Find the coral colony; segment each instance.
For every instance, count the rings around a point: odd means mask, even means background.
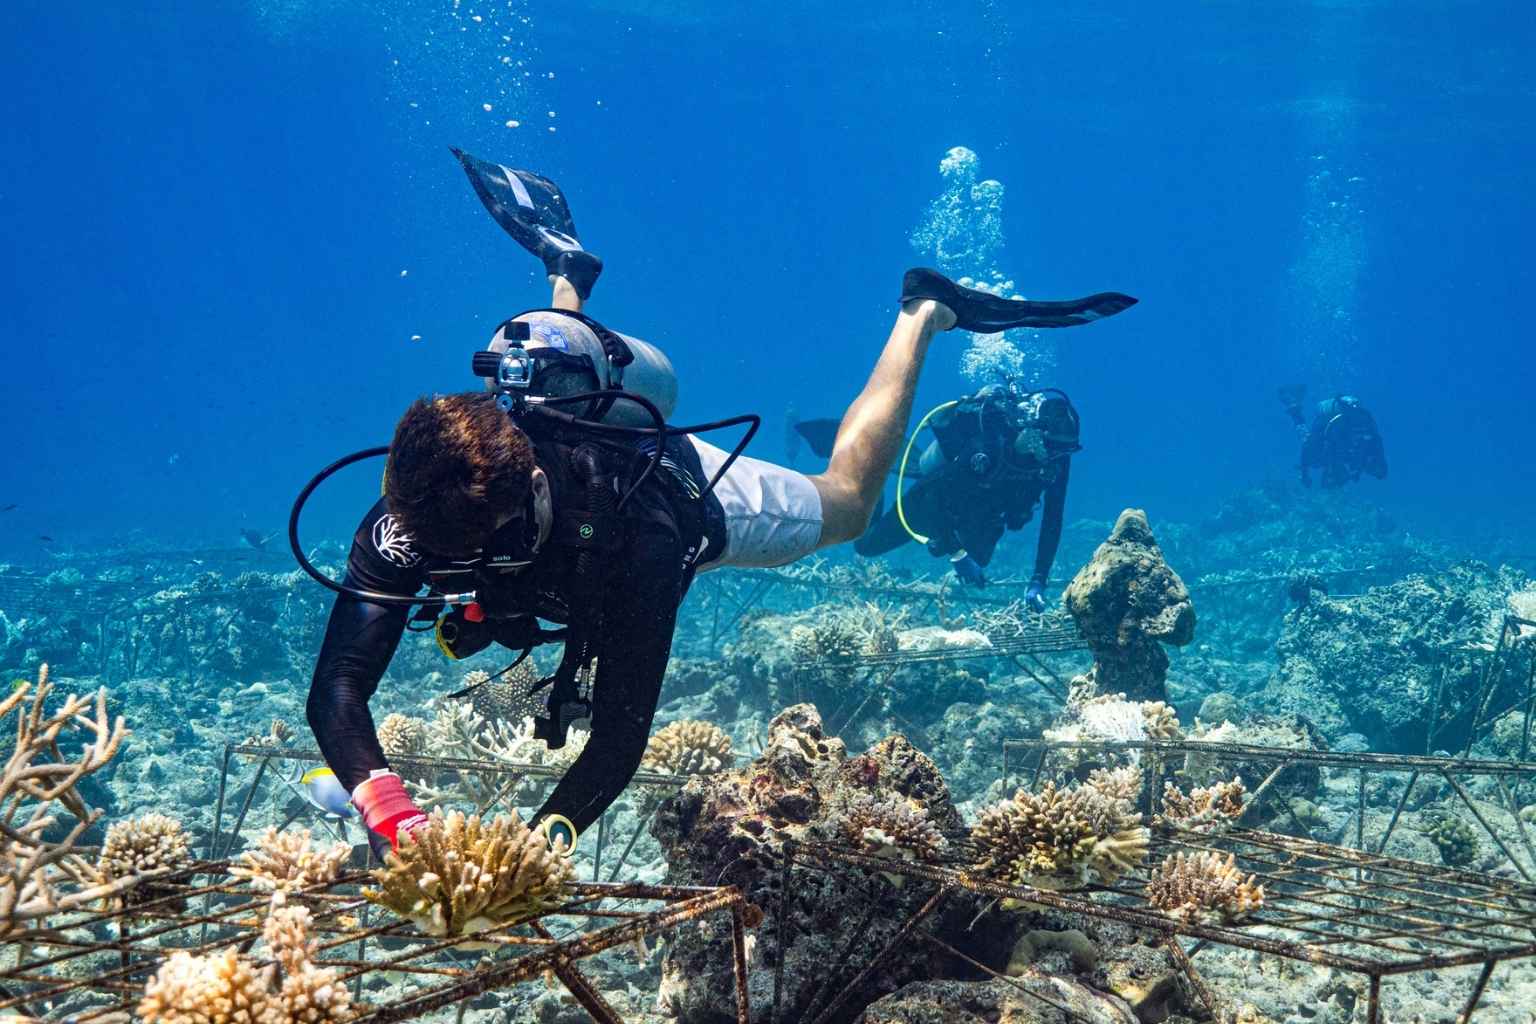
[[[316,800],[304,778],[322,763],[305,722],[304,691],[330,602],[296,574],[256,572],[231,559],[129,546],[69,557],[45,573],[0,565],[0,664],[12,684],[0,706],[0,1016],[32,1019],[264,1024],[452,1016],[469,1024],[590,1019],[650,1022],[1002,1020],[1352,1022],[1469,1019],[1526,1023],[1536,999],[1536,768],[1529,694],[1536,669],[1536,585],[1520,568],[1487,566],[1396,526],[1368,505],[1271,485],[1239,493],[1201,522],[1157,522],[1133,507],[1109,521],[1068,524],[1051,608],[1041,615],[1018,602],[1029,565],[1004,544],[987,590],[852,557],[700,576],[686,602],[640,774],[572,850],[527,825],[574,760],[610,756],[580,723],[556,751],[534,735],[552,663],[491,651],[465,664],[444,660],[429,638],[407,636],[372,702],[380,745],[430,819],[379,863],[343,804]],[[911,242],[936,267],[1003,295],[1016,289],[1001,267],[1003,185],[981,178],[977,155],[956,147],[940,165],[941,188]],[[1055,350],[1028,332],[972,338],[961,367],[974,382],[1051,383]],[[337,575],[346,553],[332,544],[316,554]]]

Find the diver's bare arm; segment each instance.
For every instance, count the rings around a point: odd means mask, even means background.
[[[553,294],[551,302],[551,308],[559,310],[581,313],[583,308],[583,302],[575,287],[564,277],[551,275],[550,280],[553,286]]]
[[[827,470],[811,478],[822,502],[823,526],[819,548],[854,540],[864,533],[906,433],[921,368],[934,333],[954,326],[954,313],[932,299],[905,303],[864,389],[844,413]]]

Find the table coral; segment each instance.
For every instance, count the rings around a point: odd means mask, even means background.
[[[500,815],[492,819],[434,810],[426,826],[415,831],[399,850],[386,856],[385,866],[372,874],[379,887],[363,893],[370,900],[414,922],[422,932],[435,936],[471,935],[525,918],[557,905],[562,888],[572,875],[571,863],[562,850],[551,850],[542,834],[530,830],[517,815]]]

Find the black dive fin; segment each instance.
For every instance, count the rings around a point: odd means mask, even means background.
[[[1014,328],[1051,328],[1076,326],[1114,315],[1137,303],[1137,299],[1120,293],[1108,292],[1071,300],[1055,301],[1010,299],[958,285],[936,271],[925,268],[914,268],[905,273],[901,298],[902,303],[917,299],[934,299],[952,310],[957,318],[956,326],[964,330],[980,333],[995,333]]]
[[[602,269],[602,260],[583,249],[567,202],[555,182],[529,171],[520,170],[482,160],[455,148],[450,149],[462,165],[477,195],[493,217],[513,239],[541,260],[550,275],[567,277],[585,300]]]
[[[807,443],[812,452],[822,458],[830,458],[841,420],[831,419],[800,420],[794,424],[794,429]]]

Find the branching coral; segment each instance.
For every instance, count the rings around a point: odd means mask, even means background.
[[[871,601],[854,608],[825,608],[811,625],[795,625],[790,632],[790,642],[797,660],[850,658],[863,654],[889,653],[897,650],[899,633],[907,617],[907,610],[891,613]]]
[[[363,892],[368,899],[412,921],[427,935],[456,937],[470,935],[525,918],[555,905],[573,870],[562,850],[550,850],[542,834],[530,830],[515,814],[487,820],[454,812],[434,811],[425,827],[416,830],[399,851],[387,855],[385,867],[372,873],[380,887]]]
[[[180,867],[189,860],[189,839],[180,822],[166,815],[150,813],[137,818],[112,824],[108,829],[97,862],[97,870],[102,882],[139,878]],[[129,895],[130,903],[139,894]]]
[[[147,983],[137,1014],[147,1024],[330,1024],[353,1018],[349,990],[337,981],[337,970],[314,964],[314,945],[307,937],[312,917],[304,907],[275,905],[263,925],[263,937],[274,963],[259,967],[229,948],[215,954],[196,956],[184,951],[174,952]]]
[[[293,736],[293,731],[290,725],[284,720],[280,718],[273,718],[266,734],[252,734],[243,741],[243,745],[252,746],[281,747],[286,744]]]
[[[671,723],[656,732],[651,738],[642,762],[643,767],[654,771],[676,774],[708,774],[724,770],[733,764],[732,745],[729,735],[713,723],[697,720],[679,720]]]
[[[1434,844],[1443,863],[1449,866],[1458,867],[1468,865],[1476,859],[1481,849],[1477,833],[1474,829],[1459,818],[1448,814],[1430,815],[1427,827],[1422,829],[1423,834]]]
[[[484,672],[471,672],[465,678],[465,687],[474,686],[470,699],[473,710],[488,722],[519,721],[545,713],[546,706],[543,693],[531,695],[530,690],[539,677],[532,658],[527,658],[509,671],[494,679]]]
[[[377,731],[379,742],[386,755],[395,756],[418,754],[425,749],[428,728],[426,720],[399,713],[391,713],[384,718]]]
[[[861,792],[834,819],[834,826],[842,840],[869,853],[905,860],[930,860],[946,850],[947,841],[923,805],[916,800],[894,796],[879,797]]]
[[[98,690],[93,699],[70,695],[50,714],[47,707],[52,690],[45,664],[34,683],[21,683],[0,704],[0,730],[15,734],[0,779],[0,938],[27,927],[29,923],[52,913],[81,907],[95,900],[113,897],[136,884],[132,877],[102,883],[93,866],[74,850],[83,833],[100,818],[101,811],[90,809],[75,788],[84,778],[100,770],[115,756],[128,732],[121,717],[114,720],[107,714],[105,690]],[[75,821],[59,836],[59,807],[72,816]],[[66,744],[76,751],[72,756],[63,753]]]
[[[586,730],[572,728],[563,747],[552,751],[544,741],[534,736],[533,718],[485,720],[472,706],[456,701],[444,704],[427,727],[424,748],[438,756],[461,759],[502,761],[520,765],[538,765],[564,770],[582,753],[590,733]],[[510,781],[498,775],[455,770],[442,772],[430,778],[405,780],[414,798],[425,804],[465,804],[484,811],[503,799],[519,806],[536,800],[541,791],[543,776],[525,775]]]
[[[1182,739],[1183,735],[1173,709],[1161,701],[1142,702],[1127,700],[1124,694],[1107,694],[1073,699],[1064,718],[1056,725],[1044,731],[1044,738],[1053,742],[1074,743],[1085,741],[1117,742],[1169,741]],[[1132,749],[1123,752],[1123,759],[1133,765],[1140,763],[1140,750]],[[1082,752],[1068,750],[1069,759],[1084,757]]]
[[[1262,908],[1264,901],[1263,887],[1255,884],[1253,874],[1245,876],[1235,867],[1235,857],[1229,853],[1224,860],[1217,852],[1208,851],[1199,853],[1176,852],[1164,860],[1147,885],[1145,894],[1152,907],[1188,921],[1206,923],[1237,921]]]
[[[1077,888],[1096,880],[1109,885],[1144,858],[1150,837],[1130,803],[1123,797],[1124,777],[1108,773],[1095,773],[1096,781],[1073,788],[1060,789],[1048,781],[1037,794],[1020,789],[1013,798],[985,808],[970,836],[982,856],[975,869],[985,877],[1005,882],[1054,889]]]
[[[311,849],[311,832],[307,828],[281,832],[270,826],[257,842],[256,848],[245,852],[240,863],[231,866],[230,875],[247,879],[254,889],[281,892],[291,892],[335,880],[350,855],[349,845],[339,841],[322,850]]]
[[[173,953],[148,982],[137,1010],[138,1017],[148,1024],[277,1024],[269,994],[272,968],[257,969],[230,948],[218,953],[199,957],[181,950]]]
[[[1240,778],[1235,777],[1230,781],[1193,789],[1188,794],[1171,782],[1165,783],[1160,821],[1185,829],[1213,831],[1225,829],[1236,823],[1244,811],[1246,790]]]

